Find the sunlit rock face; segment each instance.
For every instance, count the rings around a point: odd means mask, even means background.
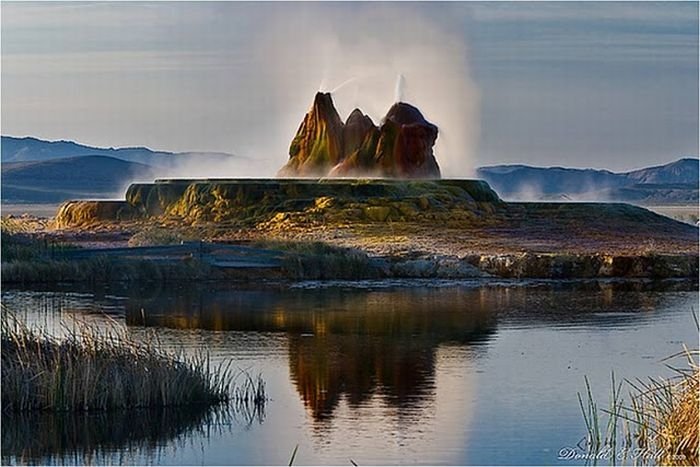
[[[317,93],[311,110],[306,115],[290,147],[290,160],[277,174],[283,177],[312,176],[347,177],[423,178],[431,179],[440,178],[440,170],[433,153],[433,147],[438,135],[438,128],[426,120],[417,108],[409,104],[400,102],[393,105],[379,127],[359,109],[355,109],[343,124],[334,107],[330,94]]]
[[[343,159],[343,123],[334,106],[330,94],[318,92],[315,97],[313,106],[305,116],[290,146],[289,152],[290,158],[287,164],[278,171],[278,176],[289,177],[300,176],[305,177],[324,176]]]

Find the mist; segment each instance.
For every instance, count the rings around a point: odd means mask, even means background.
[[[438,126],[439,134],[434,151],[444,177],[464,177],[473,175],[472,164],[478,133],[478,94],[469,74],[468,55],[463,32],[449,27],[446,18],[432,18],[419,12],[415,6],[407,4],[258,4],[258,28],[253,28],[248,40],[252,46],[246,72],[232,77],[230,85],[250,89],[249,102],[231,103],[237,112],[246,112],[243,126],[231,128],[232,150],[236,157],[225,163],[188,164],[170,171],[163,176],[214,177],[271,177],[288,159],[288,147],[317,91],[331,92],[336,107],[343,121],[357,106],[378,124],[395,101],[400,100],[416,105],[428,120]]]

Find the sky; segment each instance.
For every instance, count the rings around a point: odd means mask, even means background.
[[[698,2],[541,2],[387,3],[109,2],[4,2],[0,3],[1,93],[0,131],[5,135],[71,140],[97,146],[141,146],[170,151],[223,151],[246,157],[261,175],[271,175],[287,160],[289,144],[317,90],[331,91],[342,118],[358,105],[378,123],[393,102],[399,98],[417,106],[441,129],[435,152],[446,176],[468,176],[475,167],[503,163],[601,168],[624,170],[668,162],[683,156],[698,154]],[[397,90],[400,75],[405,86]]]

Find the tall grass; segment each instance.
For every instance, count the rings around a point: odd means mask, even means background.
[[[4,218],[0,220],[0,256],[3,262],[20,261],[29,261],[38,259],[47,256],[51,256],[53,253],[76,248],[68,244],[57,242],[44,238],[38,238],[25,230],[23,226],[15,224]]]
[[[74,282],[93,284],[116,282],[151,283],[156,282],[185,282],[206,279],[216,279],[220,276],[211,267],[196,259],[174,263],[160,263],[151,261],[127,258],[113,258],[99,255],[88,259],[76,260],[60,259],[63,251],[78,248],[71,245],[38,238],[3,220],[0,223],[0,257],[2,261],[0,277],[3,283],[31,284],[36,283]]]
[[[74,330],[67,330],[68,336],[58,339],[39,329],[31,329],[3,309],[1,337],[2,412],[19,412],[35,410],[56,411],[83,411],[201,405],[208,406],[232,400],[257,407],[265,403],[264,385],[260,379],[234,387],[231,363],[212,366],[207,355],[191,356],[172,354],[162,350],[155,339],[144,342],[136,342],[124,330],[113,326],[102,329],[86,325],[77,326]]]
[[[632,462],[636,464],[665,465],[699,465],[700,433],[700,367],[697,361],[698,352],[686,350],[665,359],[666,365],[675,375],[667,379],[654,378],[626,380],[622,383],[616,383],[613,373],[611,395],[609,407],[600,409],[594,399],[587,378],[585,395],[579,394],[579,401],[587,431],[586,442],[586,459],[594,461],[602,459],[597,455],[605,451],[611,454],[602,458],[617,463]],[[629,389],[629,403],[621,396],[623,388]],[[667,363],[680,358],[685,359],[682,365]]]
[[[129,247],[148,246],[169,245],[178,244],[186,240],[192,240],[192,238],[182,234],[182,233],[171,228],[166,228],[158,226],[150,226],[132,235],[128,241]]]
[[[659,462],[665,465],[699,465],[700,433],[700,368],[696,360],[697,352],[692,353],[687,350],[666,359],[686,358],[685,366],[667,365],[677,376],[667,380],[651,378],[647,381],[639,380],[629,383],[634,387],[635,396],[632,400],[632,407],[626,411],[636,417],[638,429],[637,438],[640,444],[656,447],[662,455]]]
[[[103,256],[96,256],[92,258],[77,260],[57,260],[40,258],[26,261],[22,260],[2,263],[1,270],[2,282],[24,284],[66,282],[76,282],[86,284],[97,284],[115,282],[150,283],[159,282],[184,282],[207,279],[216,279],[220,277],[215,270],[202,262],[195,260],[172,263],[158,263],[146,260],[112,258]]]
[[[381,272],[372,262],[366,253],[358,249],[335,246],[323,242],[313,241],[289,241],[268,240],[255,242],[253,246],[282,251],[284,255],[282,268],[287,276],[294,279],[369,279],[381,277]]]

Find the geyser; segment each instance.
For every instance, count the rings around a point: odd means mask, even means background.
[[[242,125],[235,126],[236,153],[249,157],[254,161],[263,156],[274,163],[272,167],[259,165],[258,176],[269,176],[287,162],[289,145],[316,91],[331,92],[334,105],[344,122],[356,107],[378,126],[390,107],[397,102],[409,103],[419,108],[424,117],[440,129],[434,148],[443,178],[461,178],[474,176],[472,167],[479,134],[479,94],[471,72],[467,32],[461,19],[464,8],[456,4],[441,4],[440,8],[418,2],[311,2],[302,4],[276,4],[265,13],[264,24],[250,41],[257,45],[253,53],[260,63],[253,63],[249,75],[251,81],[246,96],[253,104],[245,110],[245,132]],[[238,172],[230,172],[223,172],[238,177]],[[237,101],[235,108],[243,110]]]
[[[389,110],[378,128],[360,109],[354,109],[344,124],[335,108],[330,93],[317,92],[311,108],[304,118],[289,148],[289,162],[277,172],[279,177],[367,177],[440,179],[440,170],[432,150],[438,135],[438,127],[427,121],[416,107],[404,102],[396,102]]]

